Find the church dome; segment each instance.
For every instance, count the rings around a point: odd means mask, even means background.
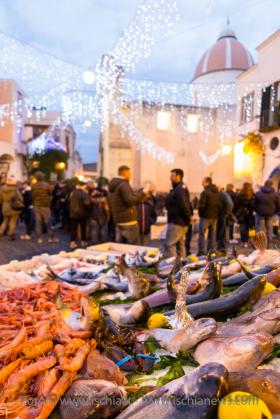
[[[195,71],[194,80],[206,74],[220,71],[235,70],[243,71],[246,70],[254,64],[253,59],[250,53],[237,38],[234,31],[228,26],[222,30],[215,44],[205,52],[198,63]]]

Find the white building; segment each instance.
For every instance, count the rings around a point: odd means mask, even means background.
[[[237,90],[239,98],[239,103],[237,116],[238,132],[241,139],[249,132],[255,131],[261,134],[264,142],[265,148],[264,156],[259,156],[258,161],[251,159],[243,153],[242,145],[242,141],[237,145],[238,149],[236,155],[238,170],[240,175],[247,173],[247,177],[256,185],[262,183],[268,178],[272,179],[276,188],[279,189],[280,185],[280,120],[280,29],[256,48],[259,55],[258,63],[240,75],[237,80]]]

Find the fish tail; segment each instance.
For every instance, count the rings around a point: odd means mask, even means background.
[[[248,272],[248,270],[241,260],[239,260],[238,255],[238,253],[235,247],[234,246],[232,250],[233,256],[235,260],[240,266],[243,272],[244,272],[248,279],[252,279],[253,277],[253,276],[249,270]]]
[[[264,231],[259,231],[261,232],[256,233],[256,235],[252,237],[251,238],[250,240],[254,247],[262,253],[264,253],[267,248],[268,243],[267,242],[267,237]]]

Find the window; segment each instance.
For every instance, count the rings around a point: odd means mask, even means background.
[[[280,111],[279,92],[280,88],[279,87],[279,82],[277,82],[264,88],[262,92],[261,110],[260,127],[260,131],[268,131],[280,127]]]
[[[253,119],[254,107],[254,94],[253,92],[245,96],[241,99],[241,118],[240,120],[241,124],[244,124],[252,121]]]
[[[157,129],[166,131],[172,129],[172,116],[171,112],[162,111],[158,111],[160,112],[157,112]]]
[[[70,140],[68,135],[65,136],[65,140],[66,150],[69,155],[70,153]]]
[[[187,116],[187,131],[191,134],[193,134],[198,133],[199,129],[199,115],[195,114],[188,113]]]

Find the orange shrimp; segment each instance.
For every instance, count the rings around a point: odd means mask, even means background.
[[[27,361],[24,361],[20,358],[13,362],[12,362],[0,370],[0,383],[1,383],[8,379],[12,373],[14,373],[21,365],[21,367],[25,365],[26,365]]]
[[[55,367],[50,370],[46,371],[43,379],[40,384],[37,395],[40,399],[41,395],[42,397],[46,398],[53,387],[57,382],[59,378],[59,372],[58,368]]]
[[[65,355],[68,356],[75,353],[78,349],[85,345],[87,343],[83,340],[78,338],[75,338],[68,342],[65,348]]]
[[[39,415],[38,415],[37,419],[47,419],[56,406],[60,399],[65,393],[71,385],[74,380],[77,374],[66,371],[57,382],[52,389],[48,395],[48,396]]]
[[[4,362],[6,362],[10,359],[16,359],[19,354],[23,351],[29,348],[31,348],[45,341],[47,338],[37,336],[33,338],[32,338],[29,340],[20,344],[16,347],[7,352],[7,353],[4,359]]]
[[[27,336],[26,329],[27,328],[23,327],[21,329],[15,338],[7,345],[0,350],[0,358],[4,358],[7,354],[7,353],[25,340]]]
[[[65,357],[61,359],[60,360],[60,368],[63,370],[68,371],[75,372],[81,369],[90,351],[90,349],[89,345],[85,345],[78,349],[74,358],[70,360]]]
[[[64,357],[65,353],[65,347],[63,345],[59,344],[57,344],[56,346],[55,344],[54,351],[57,358],[57,360],[60,364],[60,360]]]
[[[93,334],[93,332],[89,330],[71,330],[70,328],[69,335],[73,338],[89,339],[92,338]]]
[[[23,348],[22,354],[27,358],[37,358],[42,355],[52,350],[53,346],[53,342],[51,340],[47,340],[35,346],[29,346],[24,349]]]
[[[22,387],[26,384],[28,380],[38,375],[42,372],[51,368],[55,365],[57,361],[55,356],[51,356],[47,358],[36,362],[26,366],[19,371],[14,373],[10,378],[9,382],[4,390],[2,399],[5,401],[11,401],[15,400]]]

